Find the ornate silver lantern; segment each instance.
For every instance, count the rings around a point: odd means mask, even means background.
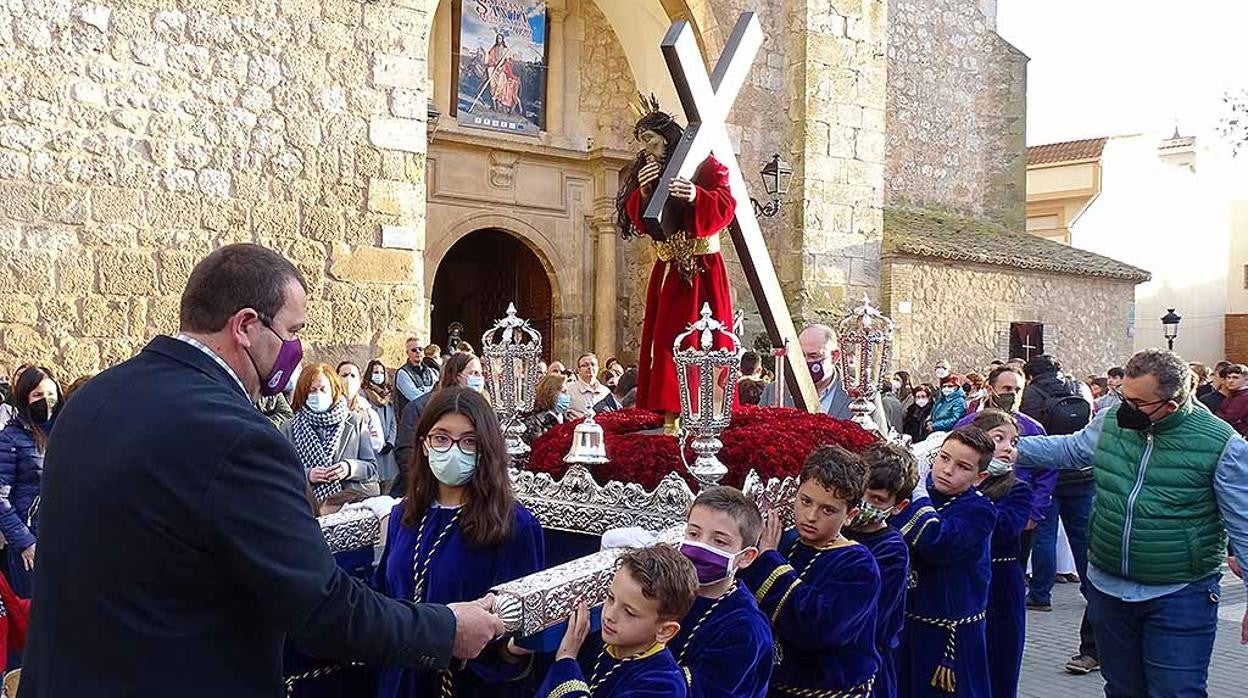
[[[888,374],[890,366],[893,322],[870,304],[869,299],[864,293],[862,305],[853,309],[838,325],[838,339],[840,350],[840,369],[846,392],[853,400],[850,406],[854,421],[865,429],[879,433],[884,431],[871,417],[882,381]]]
[[[533,409],[536,386],[541,377],[541,336],[527,321],[517,317],[513,302],[507,309],[507,315],[482,335],[482,358],[486,393],[498,416],[506,437],[507,453],[512,456],[526,454],[530,449],[521,437],[526,429],[519,417]]]
[[[594,421],[594,413],[591,407],[587,406],[585,419],[575,427],[571,447],[563,460],[567,463],[575,464],[594,465],[607,463],[608,459],[605,450],[605,437],[601,426]]]
[[[687,467],[703,488],[716,485],[728,470],[716,455],[723,445],[718,435],[729,425],[739,376],[741,347],[739,339],[718,320],[712,317],[709,305],[704,303],[698,320],[675,339],[673,350],[677,372],[681,410],[681,432],[695,435],[692,448],[696,456],[693,465]],[[717,337],[725,338],[728,346],[713,350]],[[691,336],[696,336],[696,346],[685,346]],[[682,437],[680,452],[684,454]]]

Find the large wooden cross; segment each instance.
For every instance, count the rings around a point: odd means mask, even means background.
[[[691,26],[684,20],[674,22],[662,42],[662,51],[688,122],[684,135],[671,156],[643,217],[650,229],[661,229],[671,181],[678,176],[692,180],[700,164],[712,153],[728,169],[731,191],[736,201],[736,216],[729,228],[733,242],[772,345],[786,348],[786,383],[795,405],[813,412],[819,411],[820,403],[813,381],[797,342],[797,334],[764,240],[726,126],[727,116],[763,41],[762,29],[754,12],[744,12],[740,17],[712,74],[708,75]],[[731,323],[733,318],[717,318],[724,323]]]

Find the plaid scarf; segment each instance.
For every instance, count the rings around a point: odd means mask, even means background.
[[[328,467],[334,464],[334,458],[349,414],[345,400],[340,400],[324,413],[316,413],[305,407],[297,412],[291,420],[291,432],[297,454],[306,474],[313,467]],[[340,481],[328,483],[320,483],[313,485],[313,493],[319,503],[343,489]]]

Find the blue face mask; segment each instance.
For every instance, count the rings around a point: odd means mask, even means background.
[[[482,391],[484,388],[484,377],[479,375],[471,375],[466,377],[466,387],[476,391]]]
[[[462,486],[470,480],[475,472],[477,459],[476,454],[463,453],[458,444],[454,444],[447,451],[443,452],[430,448],[427,452],[431,471],[438,481],[448,486],[457,487]]]
[[[306,399],[306,405],[311,412],[324,413],[331,407],[332,396],[328,394],[317,392],[309,393]]]
[[[567,412],[571,404],[571,399],[569,395],[560,393],[562,394],[557,395],[554,404],[554,411],[559,414]]]

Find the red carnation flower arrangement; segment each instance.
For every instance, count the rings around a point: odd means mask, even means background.
[[[720,483],[741,488],[748,472],[753,469],[764,479],[797,476],[808,454],[820,446],[836,444],[859,453],[878,438],[852,422],[789,408],[741,406],[734,409],[730,426],[720,435],[724,445],[718,455],[729,471]],[[603,430],[609,463],[590,467],[596,482],[603,484],[610,480],[637,483],[652,490],[669,472],[678,472],[695,490],[698,485],[682,464],[675,439],[658,433],[640,433],[663,428],[663,415],[646,410],[631,409],[598,415],[594,417]],[[533,444],[527,468],[561,478],[569,467],[562,459],[571,447],[573,433],[578,420],[553,427]],[[695,455],[686,447],[685,457],[692,463]]]

